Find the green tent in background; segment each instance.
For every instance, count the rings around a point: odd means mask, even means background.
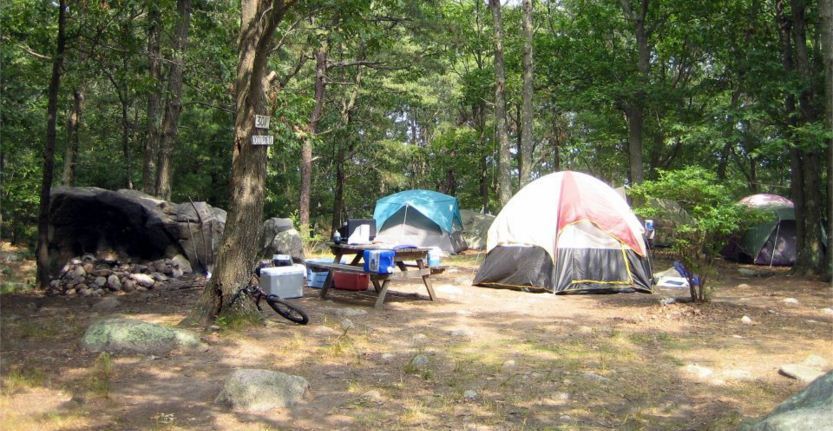
[[[741,235],[732,238],[722,252],[724,257],[733,260],[763,265],[793,265],[796,257],[796,224],[793,204],[789,199],[773,194],[756,194],[741,199],[739,203],[748,207],[769,212],[773,216],[765,222],[748,227]]]

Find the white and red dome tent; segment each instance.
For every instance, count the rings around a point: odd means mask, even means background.
[[[566,171],[547,175],[527,185],[516,194],[499,213],[488,231],[487,249],[488,253],[472,284],[485,286],[535,287],[558,293],[571,292],[652,291],[652,279],[647,247],[643,235],[643,228],[627,203],[614,189],[592,176],[576,172]]]

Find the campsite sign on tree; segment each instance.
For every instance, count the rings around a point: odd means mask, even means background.
[[[272,135],[252,135],[252,145],[257,145],[266,146],[273,145],[274,140]],[[255,115],[255,128],[260,129],[267,129],[268,132],[270,121],[270,117],[266,115]]]

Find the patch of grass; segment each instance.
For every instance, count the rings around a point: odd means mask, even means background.
[[[8,372],[3,378],[3,382],[2,389],[4,394],[12,394],[26,388],[44,386],[47,381],[48,377],[44,371],[36,368],[23,368],[19,369],[14,369]]]
[[[90,392],[96,395],[107,399],[109,396],[111,386],[112,366],[112,359],[109,353],[103,351],[96,359],[88,383],[88,387]]]
[[[480,266],[485,258],[485,253],[466,253],[450,256],[443,258],[442,263],[443,265],[467,268],[475,268]]]

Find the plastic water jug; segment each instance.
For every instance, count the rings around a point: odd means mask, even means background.
[[[394,261],[395,251],[391,250],[366,250],[363,252],[364,266],[364,271],[380,274],[390,274],[394,272],[395,259]]]
[[[441,256],[441,251],[436,248],[431,248],[428,253],[428,266],[434,268],[440,266]]]

